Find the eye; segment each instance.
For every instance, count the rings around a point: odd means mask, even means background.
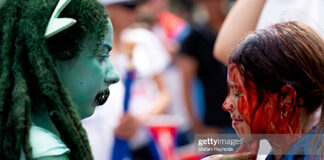
[[[240,97],[241,95],[241,93],[235,93],[233,94],[237,97]]]
[[[98,55],[99,62],[102,62],[100,63],[105,62],[106,62],[110,56],[110,52],[109,49],[106,49],[105,53],[103,54]]]

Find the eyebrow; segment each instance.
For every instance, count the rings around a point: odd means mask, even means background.
[[[110,45],[106,44],[103,45],[109,50],[107,51],[111,51],[112,49],[112,47]]]

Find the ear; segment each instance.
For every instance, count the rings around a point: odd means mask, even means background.
[[[284,119],[288,114],[288,112],[292,111],[296,105],[297,92],[296,92],[295,88],[290,85],[284,85],[281,89],[281,91],[279,95],[279,110],[281,110],[282,116]]]

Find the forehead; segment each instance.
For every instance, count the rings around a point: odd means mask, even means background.
[[[255,90],[256,88],[256,84],[251,80],[245,80],[244,78],[239,71],[238,67],[234,63],[230,63],[228,67],[228,81],[229,85],[231,85],[237,87],[243,87],[250,88]]]
[[[108,25],[107,23],[108,28],[108,32],[106,36],[105,37],[104,43],[110,46],[111,47],[112,47],[113,37],[113,28],[110,18],[108,18]]]
[[[230,84],[235,83],[243,82],[243,78],[240,73],[237,67],[234,63],[230,63],[228,67],[229,72],[228,73],[228,80]]]

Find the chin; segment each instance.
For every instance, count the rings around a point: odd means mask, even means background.
[[[238,134],[238,136],[242,142],[243,141],[245,143],[249,144],[250,143],[254,140],[253,139],[251,135],[252,134]]]
[[[89,117],[93,115],[95,110],[95,107],[91,106],[91,108],[86,112],[82,112],[82,114],[80,114],[81,119],[84,119]]]
[[[251,134],[251,130],[249,126],[244,122],[242,123],[241,123],[238,125],[233,126],[234,129],[236,133],[240,138],[243,142],[247,143],[252,142],[253,139]]]

